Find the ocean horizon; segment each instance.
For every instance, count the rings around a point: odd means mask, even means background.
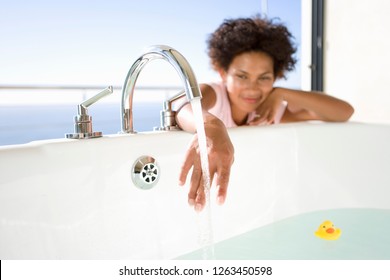
[[[65,138],[65,134],[74,132],[74,116],[77,115],[77,106],[69,104],[52,104],[50,105],[14,105],[0,106],[0,146],[7,145],[23,144],[38,140],[55,139]],[[120,105],[111,103],[96,104],[88,109],[88,114],[92,117],[93,127],[93,131],[101,131],[103,135],[112,134],[117,134],[121,129]],[[133,107],[134,125],[135,130],[139,132],[147,131],[151,131],[156,127],[160,125],[160,113],[162,106],[162,102],[145,102],[143,103],[138,103]]]

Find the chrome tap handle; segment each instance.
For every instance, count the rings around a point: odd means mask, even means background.
[[[182,90],[175,95],[165,101],[164,100],[163,106],[163,110],[167,110],[171,111],[172,109],[172,102],[173,102],[185,96],[186,96],[186,94],[185,90]]]
[[[176,94],[163,102],[163,109],[160,113],[160,127],[155,127],[154,130],[158,130],[159,131],[163,130],[168,131],[177,130],[181,130],[178,126],[176,122],[176,111],[172,110],[172,102],[173,102],[185,96],[186,96],[186,94],[185,90],[182,90]]]
[[[114,87],[110,86],[105,89],[99,93],[88,99],[84,101],[78,105],[78,114],[74,118],[74,133],[65,134],[65,137],[71,139],[77,139],[94,138],[102,136],[102,132],[93,132],[92,125],[92,117],[88,115],[88,111],[87,108],[102,98],[112,93],[113,93],[113,88]]]
[[[96,102],[102,98],[112,93],[113,93],[113,87],[111,86],[109,86],[99,93],[84,101],[78,105],[78,114],[81,115],[86,115],[88,114],[87,109],[88,107]]]

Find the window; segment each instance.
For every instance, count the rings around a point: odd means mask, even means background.
[[[245,0],[237,1],[215,0],[206,2],[194,0],[185,1],[169,0],[127,1],[123,0],[101,1],[51,1],[47,0],[25,1],[17,1],[4,2],[0,11],[0,35],[4,42],[0,46],[0,59],[2,63],[0,70],[0,135],[8,135],[6,139],[0,136],[0,145],[16,143],[23,143],[33,140],[52,138],[61,138],[73,129],[72,118],[77,113],[76,106],[85,98],[98,92],[97,88],[80,90],[58,90],[50,87],[59,85],[67,87],[79,86],[103,88],[109,85],[116,86],[114,94],[105,101],[112,109],[99,109],[100,104],[96,104],[96,113],[91,109],[95,128],[105,134],[114,133],[120,130],[119,111],[120,89],[130,66],[147,46],[157,44],[171,45],[185,56],[194,70],[199,82],[215,79],[218,75],[211,69],[206,52],[206,41],[208,34],[214,31],[225,18],[247,17],[266,12],[269,17],[277,17],[289,27],[295,37],[298,48],[298,61],[300,54],[300,23],[301,1],[297,0]],[[181,86],[174,69],[164,62],[155,61],[146,66],[136,85],[170,86]],[[300,87],[300,62],[296,70],[288,76],[288,80],[280,83],[293,87]],[[146,99],[161,100],[165,95],[150,92],[134,97],[141,100]],[[49,125],[43,117],[34,124],[33,120],[38,112],[45,113],[56,119]],[[11,90],[9,86],[22,86],[49,86],[50,89],[29,89]],[[152,129],[148,121],[139,121],[138,124],[145,123],[148,127],[138,127],[139,131]],[[20,115],[20,120],[16,123],[10,123],[14,118],[8,117],[13,114]],[[155,113],[157,119],[152,121],[158,125],[158,109]],[[22,104],[29,106],[28,110],[20,108]],[[35,112],[32,104],[41,106]],[[54,109],[53,104],[62,108]]]

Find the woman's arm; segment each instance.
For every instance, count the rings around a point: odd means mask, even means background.
[[[215,175],[217,176],[216,180],[216,184],[218,188],[217,201],[221,205],[226,199],[227,190],[230,174],[230,169],[234,159],[234,148],[230,140],[227,130],[222,121],[207,111],[215,102],[215,95],[211,87],[205,85],[201,85],[202,99],[203,116],[208,149],[209,165],[210,178],[212,182]],[[185,104],[179,111],[176,117],[178,125],[184,130],[195,134],[186,153],[179,177],[179,184],[184,186],[189,172],[192,167],[192,173],[190,183],[190,189],[188,195],[188,203],[198,211],[202,210],[205,205],[205,199],[203,181],[198,142],[194,118],[190,104]]]
[[[296,121],[313,120],[321,120],[331,122],[343,122],[348,120],[352,115],[354,111],[353,107],[348,103],[342,100],[325,94],[320,92],[309,92],[280,88],[275,88],[274,93],[281,96],[285,100],[288,102],[288,110]]]
[[[278,108],[280,103],[284,101],[288,103],[286,111],[282,118],[281,122],[291,122],[311,120],[319,120],[331,122],[343,122],[348,120],[352,115],[354,111],[353,107],[348,103],[342,100],[325,94],[320,92],[311,92],[281,88],[274,88],[274,89],[265,102],[259,107],[257,111],[261,118],[259,121],[267,121],[271,124],[276,113],[275,108]]]
[[[187,101],[179,100],[175,103],[183,104],[177,109],[176,118],[176,122],[182,130],[193,133],[197,132],[196,131],[195,118],[194,118],[191,104]],[[200,84],[200,88],[202,95],[201,101],[204,118],[210,120],[217,117],[210,114],[212,116],[209,116],[208,110],[215,104],[216,100],[215,93],[212,87],[206,84]],[[181,98],[185,100],[185,97]]]

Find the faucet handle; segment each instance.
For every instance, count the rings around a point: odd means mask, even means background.
[[[177,126],[176,119],[176,111],[172,111],[172,102],[173,102],[185,96],[186,94],[185,90],[181,90],[181,91],[172,97],[163,102],[163,109],[160,113],[160,127],[155,127],[154,130],[158,130],[159,131],[164,130],[166,131],[179,130],[181,129]]]
[[[78,114],[81,115],[86,115],[88,114],[87,109],[88,107],[96,102],[102,98],[112,93],[113,93],[113,87],[111,86],[109,86],[102,91],[88,99],[84,101],[78,105]]]
[[[113,93],[113,87],[109,86],[102,91],[88,99],[84,101],[78,105],[78,114],[74,118],[75,122],[74,123],[74,133],[69,133],[65,134],[65,137],[71,139],[77,139],[94,138],[102,136],[102,132],[93,132],[92,127],[92,117],[88,115],[88,111],[87,108],[102,98],[112,93]]]

